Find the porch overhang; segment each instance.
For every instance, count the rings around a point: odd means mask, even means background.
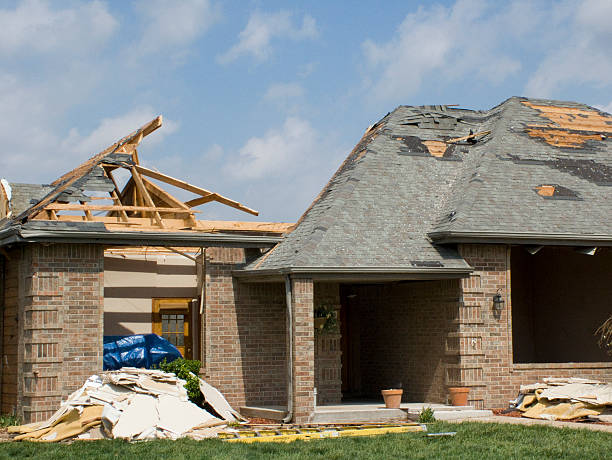
[[[427,235],[437,244],[477,243],[492,244],[512,244],[529,245],[582,246],[586,247],[599,246],[612,246],[612,235],[592,235],[565,233],[558,233],[554,234],[546,233],[494,232],[432,232]]]
[[[201,247],[216,246],[225,247],[258,248],[272,247],[282,239],[280,236],[250,235],[214,233],[180,232],[169,232],[165,231],[155,232],[140,232],[128,231],[124,232],[112,231],[89,231],[70,229],[61,229],[29,230],[15,226],[0,231],[0,246],[23,243],[84,243],[133,246],[170,246]]]
[[[431,269],[395,267],[291,267],[269,270],[236,270],[232,271],[233,276],[244,282],[282,282],[285,276],[290,275],[296,277],[306,277],[318,281],[355,282],[387,282],[417,280],[433,280],[466,278],[473,270],[470,266],[458,268],[443,268]]]

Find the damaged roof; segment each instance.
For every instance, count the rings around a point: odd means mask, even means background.
[[[322,271],[379,270],[450,273],[471,269],[450,243],[469,241],[493,242],[563,240],[612,243],[612,116],[584,104],[513,97],[491,110],[478,111],[439,106],[400,106],[369,129],[299,221],[295,229],[269,253],[245,268],[244,275],[278,271]]]

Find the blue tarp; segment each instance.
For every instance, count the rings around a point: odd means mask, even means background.
[[[103,370],[116,370],[126,366],[141,368],[149,368],[159,363],[165,358],[168,363],[182,356],[178,349],[167,340],[155,334],[145,334],[143,335],[117,336],[104,336]]]

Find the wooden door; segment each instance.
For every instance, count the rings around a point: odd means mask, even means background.
[[[193,346],[191,333],[192,329],[191,319],[192,315],[191,308],[192,302],[192,298],[165,298],[163,299],[153,299],[153,332],[169,341],[179,350],[185,359],[192,359]]]

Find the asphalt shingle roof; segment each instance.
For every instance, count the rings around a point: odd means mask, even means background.
[[[612,116],[581,104],[514,97],[488,111],[476,111],[437,106],[412,107],[400,106],[367,131],[364,136],[285,240],[263,257],[247,266],[246,270],[274,270],[286,268],[395,268],[420,267],[428,270],[459,269],[469,267],[452,246],[434,244],[436,235],[468,232],[555,234],[612,235]],[[471,133],[483,133],[474,140],[449,141]]]

